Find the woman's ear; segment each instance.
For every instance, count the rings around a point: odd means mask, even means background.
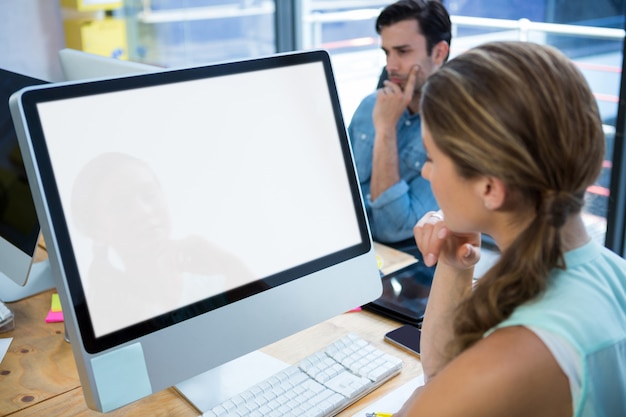
[[[497,178],[491,177],[485,177],[483,181],[481,181],[480,191],[483,199],[485,208],[489,210],[496,210],[501,208],[505,204],[507,196],[507,188],[503,181]]]

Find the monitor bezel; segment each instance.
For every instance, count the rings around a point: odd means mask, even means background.
[[[224,63],[207,66],[172,70],[117,78],[75,83],[63,83],[41,87],[29,88],[19,96],[24,117],[28,122],[28,126],[32,151],[35,157],[51,221],[54,226],[54,234],[63,273],[67,281],[72,306],[80,332],[84,349],[92,355],[139,338],[259,293],[271,288],[311,274],[317,271],[369,252],[371,248],[371,242],[345,127],[343,120],[329,56],[325,51],[310,51],[302,53],[281,54],[244,61]],[[318,62],[323,64],[347,176],[351,186],[353,206],[359,229],[361,242],[345,249],[229,291],[225,295],[213,297],[99,337],[94,332],[66,220],[38,112],[38,104],[58,100],[154,86],[268,69],[284,66],[304,64]]]

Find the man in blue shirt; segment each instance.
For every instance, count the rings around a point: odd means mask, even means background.
[[[422,86],[428,76],[442,66],[448,58],[451,38],[451,24],[448,12],[439,1],[411,0],[400,0],[386,7],[376,20],[376,29],[381,38],[381,46],[386,56],[386,70],[388,78],[380,89],[366,97],[357,108],[348,129],[371,230],[374,240],[402,248],[407,247],[416,249],[413,239],[413,227],[425,213],[438,208],[428,182],[421,177],[421,167],[427,159],[421,137],[420,100]]]

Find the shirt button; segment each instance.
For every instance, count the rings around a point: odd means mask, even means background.
[[[367,135],[365,134],[361,134],[360,137],[361,140],[363,140],[367,139]]]
[[[417,163],[416,161],[414,165],[415,167],[416,168],[420,168],[421,164],[418,160]]]
[[[371,199],[371,194],[368,193],[366,196],[366,199],[369,200]]]
[[[406,120],[405,123],[406,126],[410,126],[411,125],[411,121],[410,120]]]

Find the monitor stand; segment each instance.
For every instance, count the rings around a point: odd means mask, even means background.
[[[54,279],[51,270],[49,260],[33,263],[27,280],[25,285],[21,286],[17,284],[0,272],[0,300],[4,302],[13,302],[50,289],[55,287]]]
[[[224,401],[246,390],[289,366],[290,365],[260,351],[255,351],[185,381],[174,386],[180,393],[201,412],[204,413]]]

